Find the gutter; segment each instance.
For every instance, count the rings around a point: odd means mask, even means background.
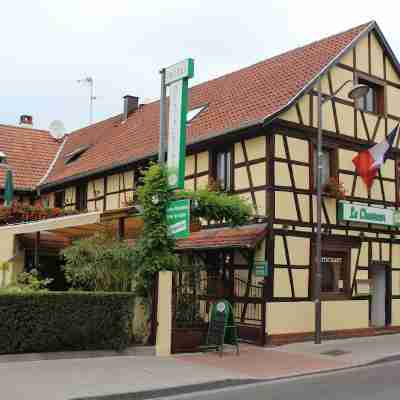
[[[96,174],[101,174],[105,172],[111,173],[112,171],[136,162],[143,161],[156,157],[158,155],[158,151],[139,157],[133,157],[121,162],[111,164],[107,166],[66,177],[60,180],[42,185],[42,184],[48,176],[50,171],[42,178],[37,187],[37,192],[61,185],[81,179],[83,179]],[[205,136],[200,139],[194,140],[187,144],[188,147],[211,140],[218,137],[245,129],[253,128],[257,126],[263,126],[264,118],[256,120],[243,123],[233,128],[228,128],[219,132],[213,133]]]

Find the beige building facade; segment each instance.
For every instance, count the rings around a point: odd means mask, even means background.
[[[399,205],[400,161],[399,136],[369,191],[356,172],[352,160],[358,153],[383,140],[400,121],[400,70],[397,60],[376,23],[372,23],[297,50],[294,57],[302,57],[304,65],[312,64],[309,77],[301,70],[301,84],[287,88],[283,79],[280,86],[271,89],[278,99],[280,90],[286,96],[273,111],[260,110],[262,118],[252,114],[254,108],[262,108],[271,99],[252,100],[252,90],[240,95],[250,103],[232,105],[226,117],[236,122],[235,110],[240,109],[243,114],[240,124],[226,124],[222,133],[199,136],[211,123],[214,102],[212,96],[222,95],[224,91],[216,89],[219,81],[209,83],[208,93],[200,87],[191,89],[191,108],[201,105],[204,109],[188,127],[185,188],[197,191],[216,181],[222,190],[242,196],[253,205],[254,215],[269,225],[262,246],[267,266],[265,276],[261,278],[253,271],[250,275],[250,281],[264,286],[265,313],[261,324],[267,339],[308,334],[314,331],[314,292],[316,217],[316,195],[315,174],[318,83],[320,79],[323,95],[331,96],[346,81],[369,86],[369,91],[366,97],[356,102],[347,97],[350,83],[323,105],[323,171],[324,189],[323,200],[322,293],[323,307],[322,327],[324,332],[359,334],[373,328],[400,326],[400,233],[395,224],[356,222],[341,217],[340,207],[365,208],[366,212],[378,215],[385,213],[392,215]],[[49,206],[104,212],[121,209],[134,203],[141,169],[155,157],[156,147],[141,157],[136,156],[106,168],[89,169],[91,146],[82,154],[82,161],[67,162],[67,156],[55,163],[54,170],[40,187],[40,198]],[[273,58],[264,80],[268,83],[285,62],[287,68],[297,68],[297,62],[277,57],[276,66]],[[153,120],[138,108],[133,115],[132,135],[146,123],[150,128]],[[122,127],[113,120],[105,122],[105,129],[115,129],[118,135]],[[322,64],[314,60],[311,50],[327,56]],[[258,79],[246,71],[242,81],[253,82]],[[74,163],[82,162],[82,168],[74,170]],[[233,78],[227,76],[225,86]],[[225,105],[221,102],[217,105],[222,109]],[[212,120],[217,127],[219,119]],[[140,148],[142,142],[133,142]],[[110,152],[116,146],[109,144]]]

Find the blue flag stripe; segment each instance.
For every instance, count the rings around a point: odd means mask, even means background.
[[[400,124],[398,124],[390,133],[387,137],[386,139],[388,143],[389,147],[389,148],[386,152],[384,158],[384,160],[386,160],[388,156],[389,152],[392,147]]]

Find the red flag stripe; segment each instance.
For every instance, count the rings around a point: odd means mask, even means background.
[[[374,179],[377,175],[378,169],[373,167],[375,161],[371,153],[367,150],[368,151],[363,151],[358,154],[352,161],[355,166],[357,174],[362,178],[368,189],[370,189],[372,185]]]

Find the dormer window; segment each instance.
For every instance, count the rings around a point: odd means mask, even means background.
[[[209,104],[206,104],[188,111],[187,114],[187,123],[189,123],[193,121],[194,119],[198,117],[200,113],[206,109],[207,109],[208,105]]]
[[[0,152],[0,164],[7,164],[7,157],[5,153],[1,151]]]
[[[71,152],[67,154],[64,158],[64,160],[65,164],[69,164],[77,160],[88,150],[90,146],[88,145],[84,146],[82,146]]]

